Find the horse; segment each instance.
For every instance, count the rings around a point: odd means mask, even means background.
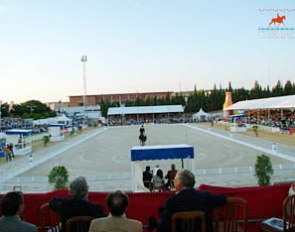
[[[147,136],[143,133],[142,132],[139,136],[140,144],[140,146],[144,146],[147,139]]]
[[[270,27],[272,23],[273,24],[274,24],[275,27],[277,22],[279,27],[281,23],[282,24],[285,26],[284,22],[282,21],[286,20],[286,16],[279,16],[279,14],[277,14],[277,17],[272,19],[270,23],[269,24]]]

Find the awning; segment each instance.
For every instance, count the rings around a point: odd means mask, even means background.
[[[133,147],[131,150],[131,161],[155,160],[170,159],[183,159],[188,158],[193,159],[194,157],[194,150],[193,146],[187,145],[162,145],[160,146],[149,146]]]

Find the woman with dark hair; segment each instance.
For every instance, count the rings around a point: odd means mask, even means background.
[[[22,193],[18,192],[10,192],[5,195],[0,204],[0,211],[1,211],[3,215],[0,219],[0,232],[37,232],[37,228],[35,225],[22,221],[21,216],[23,212],[24,208],[24,204],[23,197]]]
[[[154,190],[158,190],[161,191],[165,189],[165,182],[163,176],[163,171],[160,169],[158,169],[155,176],[153,178],[153,188]]]

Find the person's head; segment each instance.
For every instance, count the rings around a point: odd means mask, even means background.
[[[21,192],[10,192],[5,195],[0,204],[0,209],[3,215],[8,216],[13,216],[22,214],[24,207],[24,205],[23,196]]]
[[[73,198],[78,199],[82,199],[86,197],[88,193],[88,190],[89,188],[86,180],[85,177],[77,177],[77,178],[73,180],[70,184],[69,189],[69,191]]]
[[[160,177],[161,178],[163,178],[163,171],[160,169],[158,169],[156,173],[156,175]]]
[[[172,164],[171,166],[171,170],[175,170],[176,168],[175,169],[175,164]]]
[[[107,197],[107,205],[112,216],[122,216],[125,212],[126,209],[128,205],[128,198],[127,194],[123,193],[123,192],[119,190],[109,194]]]
[[[184,169],[185,170],[181,170],[177,171],[177,173],[174,180],[174,184],[177,191],[178,191],[184,188],[193,188],[195,184],[195,177],[193,173],[191,171]]]
[[[146,170],[147,172],[150,171],[150,166],[146,166]]]

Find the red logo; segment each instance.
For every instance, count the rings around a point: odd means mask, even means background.
[[[273,24],[274,27],[277,27],[278,24],[278,27],[282,24],[286,27],[284,23],[284,20],[286,20],[286,16],[279,16],[278,12],[277,15],[277,17],[272,19],[269,24],[269,27]]]

